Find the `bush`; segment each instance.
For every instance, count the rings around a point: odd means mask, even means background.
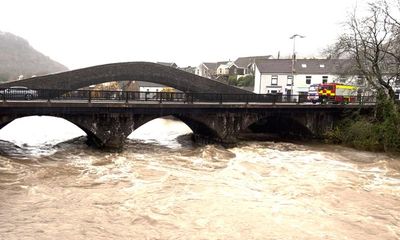
[[[374,118],[358,115],[360,114],[355,114],[343,119],[333,132],[326,134],[327,138],[336,143],[341,143],[359,149],[373,151],[400,152],[400,115],[396,106],[393,101],[387,100],[383,100],[379,102]]]
[[[237,77],[236,75],[232,75],[228,77],[228,85],[238,86],[237,85]]]
[[[365,119],[361,119],[354,122],[347,121],[336,128],[330,138],[339,143],[343,143],[346,145],[359,149],[371,151],[380,151],[384,150],[381,139],[380,126]]]
[[[243,77],[240,77],[237,81],[237,86],[243,87],[247,87],[254,86],[254,76],[252,75],[247,75]]]

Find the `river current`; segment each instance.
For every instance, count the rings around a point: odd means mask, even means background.
[[[141,127],[131,134],[123,152],[103,152],[86,147],[81,137],[69,142],[65,141],[85,134],[67,121],[49,117],[31,117],[16,120],[0,130],[0,153],[0,239],[277,239],[400,239],[400,158],[384,154],[359,151],[339,146],[314,143],[261,142],[242,142],[232,148],[224,148],[218,145],[195,145],[187,135],[191,130],[181,122],[168,119],[157,119]]]

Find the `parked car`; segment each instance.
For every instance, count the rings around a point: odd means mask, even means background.
[[[14,86],[4,89],[0,89],[0,99],[12,99],[27,100],[31,100],[38,97],[38,93],[36,90],[32,90],[26,87],[22,86]]]

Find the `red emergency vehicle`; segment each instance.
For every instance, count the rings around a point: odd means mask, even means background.
[[[357,87],[351,85],[347,85],[339,83],[327,83],[325,84],[320,84],[318,88],[319,90],[319,100],[323,103],[349,103],[356,102],[357,96]]]

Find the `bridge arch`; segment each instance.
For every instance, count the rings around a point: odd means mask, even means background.
[[[22,115],[6,118],[2,117],[0,124],[1,134],[1,138],[7,141],[15,141],[21,144],[35,144],[47,143],[50,141],[55,144],[81,136],[90,134],[87,130],[63,117],[47,115]],[[37,138],[41,136],[41,139]]]
[[[184,92],[205,93],[228,93],[249,94],[250,92],[209,79],[174,68],[150,62],[125,62],[121,63],[115,63],[90,67],[42,76],[1,84],[0,87],[19,86],[24,86],[35,89],[56,89],[75,90],[92,85],[115,81],[135,80],[156,83],[172,87]]]
[[[178,121],[180,121],[188,127],[192,132],[195,138],[208,139],[216,139],[220,138],[220,137],[216,130],[214,129],[206,123],[200,120],[190,116],[188,116],[181,114],[167,114],[165,115],[160,115],[144,118],[137,118],[137,121],[135,121],[133,132],[137,130],[139,128],[154,120],[161,118],[167,118],[169,117]]]
[[[173,116],[180,120],[188,126],[193,132],[195,138],[210,139],[217,139],[221,138],[216,130],[204,122],[195,118],[179,114],[173,115]]]
[[[312,130],[304,123],[303,119],[299,119],[291,116],[273,115],[269,115],[271,116],[266,116],[258,119],[248,124],[244,129],[245,132],[260,133],[267,134],[271,134],[271,136],[286,138],[304,138],[304,137],[308,138],[314,135]]]

